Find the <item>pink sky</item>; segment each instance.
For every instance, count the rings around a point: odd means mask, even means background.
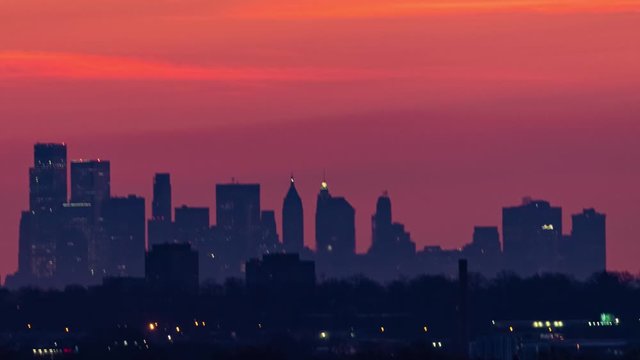
[[[0,161],[4,166],[0,181],[0,275],[16,268],[19,211],[28,207],[27,176],[34,141],[66,141],[72,158],[99,157],[112,160],[112,181],[115,194],[138,193],[150,199],[152,175],[159,170],[173,173],[175,204],[213,206],[214,183],[232,179],[262,183],[264,207],[277,209],[278,218],[290,171],[296,173],[306,209],[307,244],[313,244],[313,217],[316,191],[324,168],[333,194],[346,196],[357,209],[358,250],[367,250],[370,239],[369,219],[377,196],[385,189],[391,194],[396,220],[404,222],[418,244],[457,247],[469,241],[474,225],[500,225],[501,206],[517,204],[527,194],[564,206],[568,230],[570,214],[591,206],[608,214],[609,268],[637,273],[640,196],[640,40],[640,1],[450,0],[446,1],[282,0],[213,1],[197,0],[96,0],[89,6],[81,0],[11,0],[3,2],[0,18]]]

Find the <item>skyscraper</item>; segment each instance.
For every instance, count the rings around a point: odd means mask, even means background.
[[[94,213],[93,206],[89,203],[68,203],[63,206],[60,215],[60,225],[56,248],[56,282],[58,286],[63,287],[67,285],[74,284],[84,285],[89,282],[92,268],[90,266],[88,258],[90,241],[94,232]]]
[[[585,209],[582,213],[573,215],[572,218],[572,231],[571,235],[572,247],[570,256],[572,259],[569,271],[579,278],[584,279],[592,275],[597,272],[602,272],[606,271],[606,215],[597,212],[593,209]]]
[[[316,217],[316,249],[319,256],[335,258],[346,258],[355,255],[355,210],[345,198],[341,197],[332,197],[329,191],[327,182],[323,181],[317,198]]]
[[[276,252],[279,249],[280,245],[275,216],[275,212],[272,210],[262,210],[261,213],[261,228],[260,239],[258,245],[258,252],[261,254],[267,254]]]
[[[300,253],[304,248],[304,230],[303,207],[301,199],[295,187],[295,181],[292,175],[290,182],[290,186],[283,203],[282,218],[282,226],[283,244],[285,251],[292,253]]]
[[[170,243],[174,240],[174,229],[172,221],[172,192],[170,178],[170,174],[164,173],[159,173],[154,176],[153,189],[152,212],[152,217],[149,221],[148,225],[149,239],[149,247],[157,244]]]
[[[67,149],[65,144],[39,143],[34,146],[34,164],[30,171],[30,210],[33,212],[52,212],[61,207],[67,200]]]
[[[147,283],[153,288],[158,290],[174,292],[188,292],[193,293],[197,292],[199,285],[199,268],[198,253],[192,249],[188,243],[181,244],[162,244],[154,245],[146,255],[145,268],[145,275]]]
[[[67,149],[65,144],[39,143],[34,146],[34,165],[29,169],[30,179],[30,215],[23,214],[23,221],[21,225],[21,235],[19,248],[22,252],[27,251],[28,253],[19,255],[23,262],[29,262],[28,274],[21,274],[26,281],[46,285],[50,285],[56,270],[56,246],[58,234],[59,222],[58,214],[63,205],[67,200]]]
[[[104,202],[111,197],[110,174],[110,162],[99,160],[80,160],[71,162],[71,203],[87,203],[93,205],[96,210],[100,211]]]
[[[104,231],[102,227],[102,213],[104,205],[111,197],[111,187],[110,162],[101,160],[78,160],[71,163],[71,203],[75,209],[84,204],[89,204],[92,212],[90,220],[90,226],[87,242],[88,255],[86,259],[91,273],[99,278],[103,275],[106,264],[104,259],[107,247]]]
[[[172,221],[172,191],[170,178],[170,174],[166,173],[156,173],[154,179],[153,190],[152,213],[152,219],[160,221]]]
[[[210,215],[209,208],[199,207],[193,207],[183,206],[175,209],[175,221],[176,241],[180,243],[188,243],[195,249],[199,251],[202,245],[209,239],[210,221]]]
[[[254,254],[257,254],[257,244],[259,240],[260,228],[260,185],[256,184],[242,184],[233,183],[229,184],[220,184],[216,185],[216,223],[218,230],[222,232],[226,238],[230,243],[233,253],[239,256],[240,260],[244,261]]]
[[[376,206],[376,211],[372,218],[372,250],[380,249],[380,251],[388,251],[393,244],[392,225],[392,218],[391,201],[386,192],[378,198]]]
[[[114,197],[105,203],[103,212],[104,224],[108,245],[108,256],[107,267],[109,275],[114,276],[123,276],[144,277],[145,243],[145,202],[144,198],[131,195],[127,197]]]
[[[521,206],[503,208],[503,248],[507,269],[511,270],[522,276],[529,276],[537,273],[552,272],[557,271],[559,256],[557,247],[562,235],[562,209],[558,207],[552,207],[547,201],[536,201],[526,198]]]

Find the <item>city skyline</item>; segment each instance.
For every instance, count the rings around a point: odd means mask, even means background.
[[[607,270],[606,215],[592,208],[572,215],[571,233],[563,232],[562,209],[544,200],[525,197],[520,205],[502,207],[502,238],[498,226],[474,226],[473,239],[459,249],[443,249],[442,245],[417,247],[405,225],[393,217],[392,202],[386,190],[377,199],[375,212],[371,218],[372,240],[366,253],[357,255],[355,209],[347,198],[333,194],[324,173],[316,200],[313,245],[303,248],[304,206],[297,192],[295,177],[290,175],[288,190],[283,198],[282,217],[278,227],[275,211],[261,206],[261,184],[241,183],[236,179],[215,185],[215,222],[211,221],[210,208],[183,205],[171,208],[173,191],[170,173],[154,173],[151,212],[147,217],[147,200],[137,195],[111,196],[111,162],[107,160],[68,160],[66,143],[35,143],[33,165],[29,170],[29,209],[21,212],[17,272],[7,279],[7,286],[57,286],[94,284],[111,277],[142,278],[145,273],[145,259],[155,259],[150,271],[154,272],[162,258],[171,263],[194,255],[196,273],[187,277],[205,282],[244,277],[245,263],[263,256],[294,255],[317,263],[321,278],[340,278],[361,275],[380,281],[389,281],[403,277],[435,274],[454,275],[457,261],[471,262],[471,270],[489,278],[505,270],[521,276],[550,273],[567,274],[583,280]],[[186,249],[162,247],[171,244],[187,244]],[[154,248],[162,255],[149,257]],[[68,180],[68,163],[72,174]]]
[[[305,246],[315,250],[316,246],[315,225],[315,211],[311,211],[315,205],[315,198],[311,202],[303,200],[303,207],[307,208],[305,215]],[[424,242],[412,235],[412,240],[417,243],[417,250],[421,250],[424,246],[441,246],[445,249],[460,249],[471,240],[474,226],[495,226],[500,228],[500,238],[502,244],[502,231],[499,219],[496,223],[488,224],[470,224],[468,231],[469,236],[461,240],[462,244],[458,246],[447,246],[447,242],[440,242],[436,241]],[[356,251],[359,253],[366,253],[371,246],[370,217],[375,211],[375,202],[366,221],[366,226],[359,228],[359,222],[356,221]],[[107,159],[99,161],[94,161],[85,159],[75,160],[69,157],[68,164],[69,169],[68,172],[71,173],[71,169],[74,165],[101,164],[106,165],[109,169],[109,164],[114,163]],[[147,220],[153,219],[152,212],[152,196],[148,195],[135,194],[144,198],[146,206],[146,216]],[[276,205],[274,209],[276,210],[276,216],[277,230],[280,235],[280,240],[282,243],[282,217],[281,206]],[[216,224],[215,220],[216,216],[215,206],[210,206],[202,202],[210,213],[209,217],[212,225]],[[172,199],[174,206],[172,210],[178,211],[185,206],[193,208],[198,206],[190,203],[186,204],[180,203]],[[578,211],[568,213],[565,210],[563,220],[579,213],[584,209],[592,207],[588,206]],[[123,194],[117,193],[112,196],[116,197],[126,197],[130,195],[134,195],[134,191],[124,192]],[[227,181],[222,181],[222,184],[231,184],[240,180],[232,178]],[[321,181],[316,184],[316,190],[322,190],[324,181]],[[564,233],[570,233],[571,227],[566,225]],[[410,234],[413,234],[412,228],[408,225],[406,229]],[[153,178],[148,185],[149,190],[153,188]],[[147,234],[148,251],[152,247]],[[280,181],[280,185],[291,183],[287,181]],[[394,207],[394,214],[399,210],[396,204]],[[308,199],[308,194],[302,193],[302,197]],[[512,203],[512,205],[518,205],[520,199]],[[402,219],[394,216],[394,220],[398,220],[402,221]],[[215,190],[212,190],[214,201],[215,199]],[[69,188],[72,188],[71,180],[69,180]],[[210,187],[214,188],[220,184],[215,184]],[[73,196],[69,191],[69,200]],[[363,236],[369,236],[369,239],[363,239]],[[296,186],[300,185],[298,180],[296,180]],[[611,271],[611,266],[608,261],[608,267]],[[349,194],[339,194],[344,195],[350,198]],[[199,198],[206,198],[210,196],[202,196]],[[172,191],[176,191],[175,187],[172,187]],[[356,207],[356,214],[360,213]],[[308,188],[308,184],[302,187]],[[387,191],[377,194],[381,195]],[[377,196],[373,196],[372,199],[377,198]],[[284,200],[284,195],[280,195]],[[310,215],[312,218],[309,222]],[[607,246],[611,246],[609,242]],[[174,181],[174,176],[171,181]],[[325,178],[324,175],[321,179]],[[269,208],[269,206],[263,208]],[[259,193],[264,194],[264,192]]]
[[[215,5],[199,0],[171,1],[149,4],[145,1],[101,1],[90,8],[72,0],[49,3],[38,0],[5,3],[0,30],[0,161],[3,165],[0,181],[0,275],[15,270],[20,209],[27,208],[26,173],[31,145],[38,141],[68,141],[70,158],[103,158],[113,161],[113,194],[126,195],[131,192],[150,199],[149,175],[164,171],[173,173],[176,204],[212,207],[212,184],[236,179],[263,184],[265,206],[279,212],[283,182],[293,170],[305,205],[312,202],[324,168],[336,193],[347,196],[356,210],[358,251],[365,251],[370,241],[369,221],[378,194],[387,189],[394,200],[395,217],[409,228],[419,247],[432,243],[458,248],[471,238],[473,225],[499,224],[501,206],[518,204],[523,196],[546,199],[565,208],[564,227],[570,224],[568,215],[592,206],[608,214],[609,269],[638,273],[640,223],[636,222],[640,193],[640,149],[636,143],[640,136],[638,80],[640,5],[635,1],[573,1],[560,4],[542,0],[507,2],[479,0],[448,2],[421,0],[390,4],[386,1],[296,2],[259,0]],[[311,224],[312,214],[307,210],[304,223]],[[307,226],[305,239],[310,239],[312,228]]]

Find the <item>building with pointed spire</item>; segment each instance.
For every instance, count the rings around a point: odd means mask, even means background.
[[[304,248],[304,229],[303,208],[302,201],[295,186],[295,180],[292,174],[290,181],[290,186],[283,203],[282,218],[282,225],[283,245],[286,252],[293,253],[301,253]]]

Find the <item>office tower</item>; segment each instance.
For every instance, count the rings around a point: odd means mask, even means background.
[[[175,238],[178,243],[187,243],[197,250],[209,240],[210,224],[210,213],[208,208],[182,206],[175,209]]]
[[[323,181],[317,198],[316,219],[316,250],[319,256],[323,256],[335,258],[343,258],[355,255],[355,210],[344,197],[332,197],[329,191],[327,182]]]
[[[311,261],[304,261],[300,260],[299,254],[267,254],[262,256],[262,259],[252,259],[247,262],[246,267],[246,284],[251,289],[260,289],[282,291],[296,291],[307,290],[315,286],[315,264]]]
[[[513,271],[522,276],[529,276],[537,273],[552,272],[556,271],[559,257],[557,247],[562,234],[562,210],[558,207],[552,207],[547,201],[536,201],[526,198],[521,206],[503,208],[503,248],[507,269]]]
[[[159,173],[154,176],[152,211],[152,219],[162,221],[171,221],[172,219],[171,213],[172,209],[172,191],[170,179],[170,174],[166,173]]]
[[[258,243],[260,236],[260,185],[256,184],[242,184],[232,183],[230,184],[220,184],[216,185],[216,225],[218,230],[222,235],[222,240],[228,244],[227,249],[234,260],[234,267],[239,266],[251,256],[258,253]]]
[[[65,144],[38,143],[34,147],[34,164],[30,171],[30,210],[33,212],[51,212],[60,208],[67,200],[67,149]]]
[[[258,245],[258,250],[260,254],[267,254],[275,252],[279,249],[279,237],[277,231],[275,216],[275,212],[271,210],[261,211],[261,226],[260,241]]]
[[[304,230],[303,207],[301,199],[295,187],[295,181],[292,175],[290,182],[290,186],[283,203],[282,218],[282,226],[283,244],[285,251],[292,253],[301,253],[304,248]]]
[[[91,273],[99,278],[102,276],[105,269],[100,259],[106,249],[104,232],[102,228],[102,210],[105,203],[111,196],[111,187],[110,162],[101,160],[78,160],[71,162],[71,203],[76,205],[87,204],[91,205],[92,215],[90,220],[91,226],[87,244],[88,254],[86,259]]]
[[[94,233],[94,213],[93,206],[89,203],[82,202],[80,203],[68,203],[63,205],[60,214],[61,221],[60,226],[56,249],[56,283],[61,287],[72,284],[83,285],[87,284],[90,280],[91,270],[88,259],[89,249],[89,242]]]
[[[378,198],[376,206],[376,211],[372,218],[372,249],[379,249],[383,251],[389,249],[392,245],[393,240],[392,229],[392,218],[391,201],[386,192]]]
[[[106,262],[109,276],[121,276],[140,277],[144,276],[145,240],[145,202],[144,198],[131,195],[127,197],[114,197],[106,202],[103,210],[104,226],[108,247],[108,257]]]
[[[199,287],[199,266],[198,253],[192,249],[190,245],[186,243],[179,244],[162,244],[154,245],[146,255],[145,270],[145,277],[148,284],[156,290],[178,292],[185,292],[196,293]]]
[[[50,285],[56,270],[56,247],[59,220],[58,215],[63,203],[67,202],[67,149],[65,144],[37,143],[34,147],[34,164],[29,170],[29,193],[30,213],[22,216],[20,232],[19,258],[21,263],[20,269],[26,272],[20,274],[19,278],[28,283],[46,286]]]
[[[582,213],[573,215],[572,218],[572,232],[571,234],[572,250],[568,255],[570,259],[570,265],[569,272],[581,279],[585,279],[597,272],[602,272],[606,271],[606,215],[597,212],[593,209],[585,209]]]
[[[172,194],[170,178],[170,174],[164,173],[159,173],[154,176],[152,210],[152,218],[148,221],[149,241],[149,247],[157,244],[170,243],[174,241],[175,231],[172,221]]]
[[[415,254],[415,244],[411,239],[410,234],[406,232],[403,224],[392,222],[391,200],[385,191],[377,200],[376,211],[372,218],[372,244],[369,253],[373,255],[378,255],[388,259],[395,257],[402,258]]]
[[[476,226],[474,229],[472,242],[464,247],[462,251],[463,255],[469,260],[473,272],[480,273],[488,277],[494,277],[503,267],[498,228],[496,227],[490,227]]]
[[[111,197],[110,180],[110,162],[99,160],[79,160],[71,162],[71,203],[87,203],[92,205],[96,211],[100,211],[104,202]]]

